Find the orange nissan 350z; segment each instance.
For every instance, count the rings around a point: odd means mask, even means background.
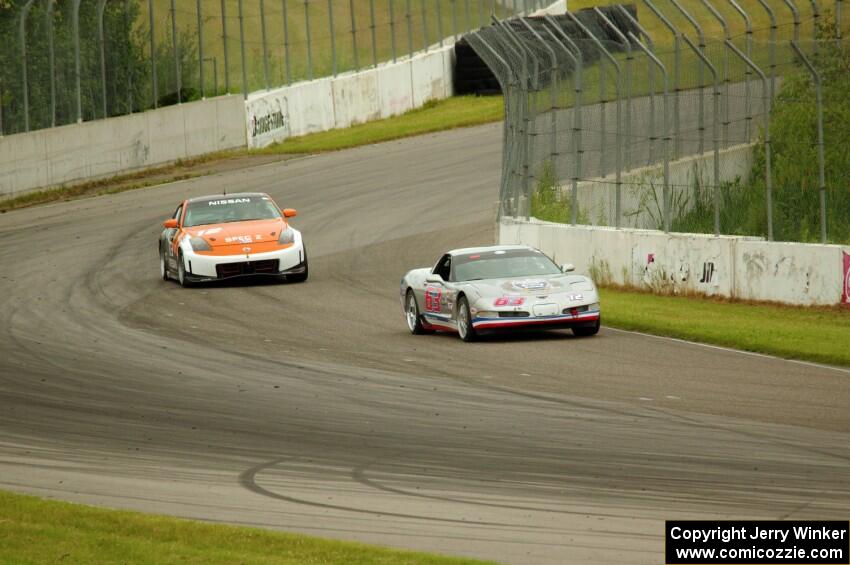
[[[166,220],[159,242],[160,274],[165,281],[173,277],[183,286],[205,281],[220,280],[243,276],[271,276],[295,282],[305,281],[308,276],[308,260],[300,232],[289,225],[288,219],[297,215],[294,209],[281,210],[266,193],[239,193],[224,195],[206,196],[186,200],[179,205],[170,219]]]

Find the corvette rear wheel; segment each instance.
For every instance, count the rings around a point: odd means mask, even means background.
[[[423,324],[414,293],[411,289],[408,289],[405,300],[405,316],[409,330],[414,335],[420,335],[434,332],[425,328]]]
[[[473,326],[468,302],[465,296],[462,296],[458,302],[457,324],[459,337],[466,342],[471,342],[476,340],[478,336]]]
[[[595,324],[587,326],[573,327],[572,331],[576,337],[586,337],[596,335],[599,331],[601,323],[601,318],[596,320]]]

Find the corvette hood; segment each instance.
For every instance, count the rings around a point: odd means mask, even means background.
[[[216,248],[237,245],[276,244],[282,230],[286,230],[287,224],[282,218],[272,220],[259,220],[236,222],[199,226],[185,229],[189,237],[203,237],[211,247]]]
[[[586,277],[579,275],[549,275],[549,276],[509,278],[503,279],[493,279],[470,282],[483,297],[497,297],[507,295],[548,295],[590,290],[594,288],[592,282]]]

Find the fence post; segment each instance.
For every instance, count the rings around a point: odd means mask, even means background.
[[[524,110],[525,114],[525,130],[523,192],[526,199],[525,204],[525,217],[530,218],[530,209],[532,196],[530,184],[532,173],[532,164],[534,160],[534,144],[537,135],[536,112],[536,105],[528,94],[529,86],[527,82],[531,82],[531,88],[536,92],[538,87],[539,67],[539,62],[532,52],[517,37],[513,29],[505,21],[498,21],[499,27],[504,31],[504,35],[514,46],[523,57],[523,72],[526,79],[531,78],[525,82],[526,102]],[[529,77],[527,63],[529,58],[534,66],[533,76]],[[533,126],[533,132],[530,126]]]
[[[203,18],[202,13],[201,0],[196,0],[197,27],[198,31],[198,48],[199,70],[199,85],[201,98],[205,99],[204,63],[203,50]]]
[[[814,55],[817,56],[819,51],[819,48],[817,40],[817,36],[818,28],[820,24],[820,16],[821,16],[817,0],[809,0],[812,7],[813,27],[812,35],[812,39],[814,43],[813,47],[814,49]]]
[[[281,0],[282,8],[283,37],[284,45],[285,68],[287,85],[291,84],[292,80],[291,73],[291,66],[290,47],[288,27],[288,21],[287,0]]]
[[[332,60],[332,73],[335,78],[338,74],[337,65],[337,60],[333,13],[333,0],[328,0],[328,12],[330,36],[330,41]]]
[[[673,90],[675,94],[673,101],[673,129],[674,141],[673,156],[674,160],[678,160],[681,150],[680,109],[680,73],[681,51],[680,38],[682,34],[678,30],[666,16],[655,7],[650,0],[642,0],[647,6],[673,35],[674,49]]]
[[[226,94],[230,93],[229,59],[228,54],[227,20],[226,9],[226,0],[221,0],[222,36],[223,44],[224,66],[225,88]],[[285,0],[283,0],[285,5]]]
[[[575,95],[573,108],[574,118],[573,156],[574,164],[572,182],[571,207],[571,223],[574,227],[577,223],[578,209],[578,183],[581,178],[583,150],[582,145],[582,77],[583,59],[581,51],[571,38],[567,36],[551,15],[546,14],[544,17],[549,26],[543,26],[562,48],[574,66],[574,91]],[[557,38],[553,30],[560,36],[561,42]]]
[[[729,50],[724,48],[723,65],[724,101],[723,108],[724,115],[723,130],[723,143],[725,147],[729,147],[729,126],[730,122],[729,113],[729,72],[728,68]],[[708,0],[701,0],[704,5],[718,22],[720,23],[724,33],[724,39],[731,41],[731,35],[729,27],[725,19]]]
[[[719,97],[721,96],[718,83],[718,74],[716,69],[707,57],[685,36],[682,36],[684,40],[696,55],[707,67],[712,75],[714,88],[713,89],[713,109],[715,116],[713,123],[713,147],[714,201],[714,228],[715,236],[720,236],[720,192],[721,186],[719,168],[719,132],[717,115],[719,111]]]
[[[408,57],[412,58],[414,50],[413,45],[412,21],[411,6],[411,0],[406,0],[406,10],[405,14],[408,45]]]
[[[354,63],[354,70],[356,71],[360,70],[357,36],[356,20],[354,6],[354,0],[349,0],[350,14],[351,25],[352,43]]]
[[[74,40],[75,70],[76,94],[77,116],[77,122],[82,123],[82,103],[81,80],[80,55],[79,26],[79,12],[81,0],[73,0],[72,13],[72,24]],[[154,91],[156,94],[156,83],[154,79]],[[153,46],[153,32],[151,34],[151,41]],[[151,23],[151,29],[153,30],[153,23]]]
[[[422,30],[423,28],[423,41],[424,51],[427,52],[429,48],[429,37],[427,22],[427,13],[426,4],[427,0],[421,0]]]
[[[698,121],[699,139],[698,154],[704,154],[704,134],[705,130],[704,117],[704,66],[701,62],[698,68],[699,94],[698,95]],[[695,29],[698,35],[700,51],[704,54],[706,47],[705,35],[697,20],[686,10],[678,0],[670,0],[673,4]]]
[[[378,63],[377,55],[376,34],[375,11],[375,0],[370,0],[370,22],[371,37],[372,57],[373,67],[377,67]]]
[[[243,99],[247,99],[249,90],[247,75],[247,62],[245,48],[244,21],[243,8],[243,0],[238,0],[238,14],[240,33],[241,61]]]
[[[171,16],[172,37],[173,47],[173,53],[175,65],[175,72],[177,95],[177,100],[178,104],[182,104],[182,96],[181,92],[182,86],[182,79],[180,65],[180,56],[177,37],[176,14],[176,0],[171,0],[170,6]]]
[[[313,79],[312,49],[311,40],[310,18],[309,5],[309,0],[304,0],[306,45],[307,57],[307,73],[309,81]]]
[[[663,223],[665,232],[669,232],[671,228],[671,203],[669,169],[669,144],[670,138],[668,120],[669,77],[666,68],[660,60],[648,49],[639,40],[630,30],[627,34],[643,52],[650,58],[651,62],[658,66],[662,73],[664,85],[663,99],[664,111],[663,125],[664,133],[664,156],[663,175],[664,179],[663,194]]]
[[[757,0],[758,2],[767,13],[771,22],[770,31],[769,65],[770,67],[770,85],[769,96],[771,100],[775,97],[776,60],[777,32],[778,27],[775,12],[765,0]]]
[[[594,10],[597,15],[610,30],[625,44],[627,53],[626,60],[625,76],[626,88],[626,103],[624,144],[629,143],[625,165],[629,170],[631,167],[631,112],[632,107],[631,84],[631,76],[633,56],[631,42],[604,14],[598,7],[594,7]]]
[[[768,229],[768,241],[774,241],[773,226],[772,183],[771,156],[770,121],[770,110],[772,101],[769,97],[763,107],[765,142],[764,140],[765,150],[766,190],[767,225]],[[767,90],[767,77],[759,67],[735,46],[732,42],[727,40],[727,44],[733,52],[761,78],[762,84],[763,92]]]
[[[802,50],[796,42],[792,40],[791,45],[794,50],[800,59],[810,72],[815,88],[816,94],[818,145],[819,188],[821,236],[821,243],[826,244],[827,240],[826,193],[825,172],[824,142],[823,119],[822,92],[822,84],[820,75],[814,66],[804,54]]]
[[[264,0],[259,0],[261,32],[262,51],[263,61],[264,83],[265,89],[269,90],[270,86],[269,77],[269,71],[268,50],[267,45],[266,22],[265,15]]]
[[[153,0],[148,0],[148,6],[150,29],[150,35],[149,39],[150,43],[151,65],[151,81],[152,85],[153,109],[157,108],[158,93],[156,59],[155,40],[154,36],[155,32],[154,15]],[[74,0],[75,4],[79,2],[79,0]]]
[[[796,6],[792,0],[783,0],[786,6],[788,7],[792,14],[793,20],[793,37],[795,42],[799,42],[799,32],[801,24],[799,12]]]
[[[49,63],[51,110],[51,127],[56,127],[56,87],[55,64],[54,30],[53,9],[54,0],[46,0],[46,12],[48,39]],[[2,126],[0,126],[0,135],[2,135]],[[129,111],[132,112],[132,104]],[[125,11],[125,19],[126,17],[126,9]]]
[[[505,97],[505,116],[503,128],[502,176],[500,187],[500,204],[497,219],[501,218],[504,214],[508,198],[510,178],[511,151],[509,150],[510,142],[515,136],[509,131],[508,123],[510,115],[509,102],[515,96],[513,91],[517,81],[509,64],[491,47],[480,33],[475,33],[474,37],[505,70],[505,74],[501,75],[494,72],[502,87]]]
[[[650,133],[649,138],[650,142],[649,153],[649,162],[654,162],[655,158],[655,142],[657,141],[655,120],[655,76],[656,66],[651,63],[648,67],[649,93],[649,111]],[[630,12],[621,5],[615,6],[621,14],[635,27],[644,38],[650,51],[655,55],[655,45],[650,35],[640,23],[632,16]]]
[[[28,78],[26,43],[26,21],[29,11],[34,0],[28,0],[23,7],[20,15],[19,34],[21,52],[22,74],[22,83],[24,106],[24,113],[25,131],[30,132],[29,107]]]
[[[445,46],[444,45],[444,30],[443,26],[442,17],[441,0],[437,0],[436,5],[437,30],[439,45],[441,47]]]
[[[103,119],[107,117],[107,91],[106,74],[105,51],[105,42],[103,21],[105,6],[107,0],[98,0],[97,9],[98,31],[98,39],[100,54],[101,87]]]
[[[395,31],[394,0],[389,0],[389,11],[390,23],[389,21],[390,29],[391,47],[392,57],[393,63],[397,62],[396,35]]]
[[[457,12],[457,0],[451,0],[452,12],[452,24],[454,40],[456,42],[458,41],[458,37]]]
[[[134,67],[130,57],[127,57],[128,61],[128,91],[128,114],[132,114],[135,97],[134,94],[133,81]],[[124,29],[127,37],[130,36],[132,29],[132,25],[128,17],[130,4],[128,0],[124,0],[124,6],[123,17]],[[55,111],[54,113],[53,125],[55,126]],[[54,88],[52,84],[50,88]]]
[[[749,144],[751,135],[752,107],[751,78],[752,72],[750,68],[746,66],[745,79],[745,110],[746,114],[745,123],[745,138]],[[748,58],[752,58],[752,50],[753,34],[752,23],[748,13],[734,0],[728,0],[734,9],[741,15],[745,22],[746,34],[746,54]]]
[[[843,0],[835,0],[835,11],[836,33],[836,44],[840,47],[842,39],[841,20],[841,14],[842,4]]]
[[[616,113],[616,142],[615,161],[616,188],[615,197],[615,228],[621,228],[621,212],[622,190],[621,173],[622,167],[621,158],[622,136],[622,107],[621,84],[622,76],[620,64],[614,56],[606,49],[601,41],[595,36],[590,31],[572,12],[566,11],[567,15],[593,42],[604,56],[610,61],[615,70],[617,79],[615,83],[616,85],[617,106]]]
[[[552,48],[530,25],[526,19],[521,19],[520,21],[540,43],[550,56],[552,62],[550,83],[551,131],[550,152],[552,164],[552,170],[555,181],[558,182],[557,167],[557,159],[559,155],[557,141],[557,123],[558,103],[557,98],[558,94],[558,65],[557,56]]]

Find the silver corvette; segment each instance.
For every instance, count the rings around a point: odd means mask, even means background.
[[[402,279],[400,290],[402,305],[409,330],[414,334],[430,333],[436,330],[457,332],[463,341],[472,341],[485,332],[533,327],[546,328],[570,328],[577,337],[597,334],[600,326],[600,307],[597,289],[590,278],[572,273],[574,266],[567,264],[560,267],[539,250],[526,246],[511,245],[460,249],[446,252],[433,267],[410,270]]]

